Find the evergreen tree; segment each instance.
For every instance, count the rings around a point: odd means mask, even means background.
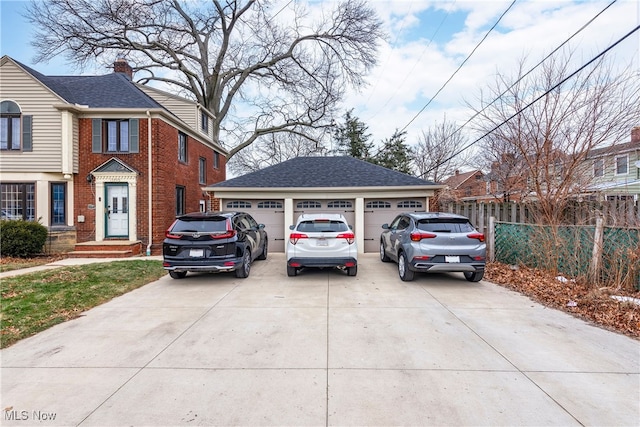
[[[406,132],[401,132],[396,129],[392,137],[383,142],[383,146],[374,157],[371,162],[378,165],[407,174],[412,174],[411,163],[413,156],[413,151],[405,142],[406,136]]]
[[[334,140],[336,143],[336,148],[333,150],[335,154],[350,156],[359,159],[369,161],[371,154],[373,143],[369,142],[371,135],[367,133],[368,127],[356,117],[353,116],[353,108],[345,113],[343,125],[336,126],[334,133]]]

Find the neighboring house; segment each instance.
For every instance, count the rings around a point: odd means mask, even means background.
[[[0,58],[0,101],[1,105],[0,158],[0,203],[4,216],[39,221],[50,230],[51,251],[73,248],[73,243],[84,244],[84,249],[115,247],[129,253],[144,251],[159,255],[165,231],[177,214],[205,209],[209,202],[202,187],[225,179],[226,150],[212,142],[208,115],[196,103],[132,82],[132,68],[121,59],[114,64],[114,73],[98,76],[45,76],[7,56]]]
[[[303,157],[295,158],[261,170],[209,186],[205,190],[211,194],[214,210],[241,210],[252,214],[259,223],[265,224],[269,237],[269,251],[283,252],[290,231],[289,226],[294,224],[298,216],[303,213],[342,213],[355,232],[359,252],[378,252],[382,223],[390,223],[398,213],[410,211],[428,211],[430,207],[430,198],[443,186],[344,155],[344,157]]]
[[[640,196],[640,127],[634,127],[631,132],[631,141],[593,150],[589,154],[586,161],[586,168],[591,179],[585,194],[593,198],[604,200],[633,200],[637,203]]]
[[[486,198],[488,193],[487,181],[482,171],[478,170],[463,172],[456,170],[454,174],[442,182],[445,187],[441,192],[439,196],[439,200],[443,201],[473,201]]]

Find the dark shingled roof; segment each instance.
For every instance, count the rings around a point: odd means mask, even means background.
[[[123,73],[114,73],[98,76],[46,76],[21,63],[15,61],[35,78],[61,97],[66,101],[72,104],[86,105],[91,108],[165,108],[147,95],[141,90]]]
[[[436,185],[431,182],[350,157],[300,157],[291,159],[255,172],[214,184],[210,187],[239,188],[303,188],[326,187],[355,187],[400,186],[415,186]]]

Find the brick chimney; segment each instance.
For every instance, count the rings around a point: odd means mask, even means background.
[[[640,127],[634,127],[631,131],[631,142],[640,142]]]
[[[114,72],[117,73],[123,73],[128,76],[128,77],[131,81],[133,74],[133,70],[132,68],[124,58],[118,58],[114,63]]]

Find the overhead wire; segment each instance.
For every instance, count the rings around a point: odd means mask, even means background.
[[[431,168],[418,176],[421,177],[427,174],[442,164],[445,163],[477,143],[484,138],[504,125],[530,107],[538,101],[556,89],[567,81],[572,78],[578,73],[603,56],[616,46],[639,30],[640,29],[640,25],[636,26],[636,27],[589,61],[567,76],[523,107],[506,119],[478,138],[468,144],[432,168]]]

